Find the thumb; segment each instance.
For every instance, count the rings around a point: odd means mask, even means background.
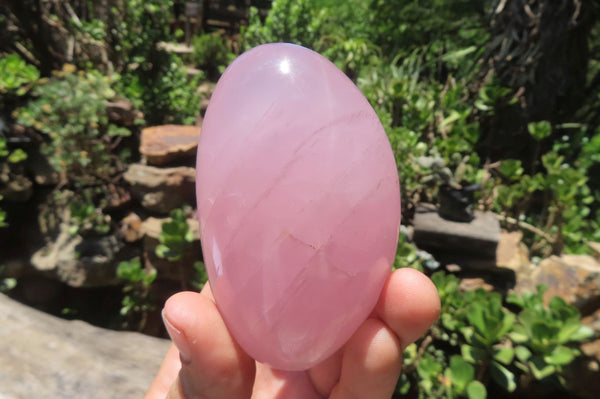
[[[169,392],[168,399],[195,399],[250,398],[255,372],[255,363],[237,344],[229,332],[214,302],[206,295],[190,292],[184,292],[172,296],[166,303],[162,313],[164,322],[168,332],[179,352],[181,368],[177,379]]]

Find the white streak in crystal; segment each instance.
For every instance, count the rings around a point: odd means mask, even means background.
[[[216,272],[217,272],[217,276],[221,276],[223,273],[222,260],[222,256],[220,250],[218,246],[215,238],[213,236],[212,245],[213,259]]]

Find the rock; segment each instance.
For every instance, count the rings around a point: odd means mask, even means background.
[[[143,233],[141,230],[142,224],[142,220],[136,213],[132,212],[121,220],[119,230],[120,235],[127,242],[135,242],[143,237]]]
[[[159,236],[162,231],[162,223],[172,220],[169,218],[158,218],[150,217],[144,220],[140,229],[140,233],[145,236],[154,239],[158,240]],[[194,237],[194,241],[200,241],[199,225],[198,221],[194,218],[188,218],[187,221],[189,228],[192,232]]]
[[[190,46],[184,43],[162,42],[157,42],[157,48],[164,51],[172,53],[181,54],[189,54],[193,53],[193,47]]]
[[[533,290],[540,284],[544,284],[549,288],[545,294],[545,300],[549,301],[553,296],[560,296],[568,303],[577,307],[585,315],[593,312],[600,303],[600,264],[593,257],[585,255],[564,255],[560,257],[554,256],[544,260],[529,274],[518,274],[515,291],[520,293]]]
[[[8,182],[2,187],[0,187],[0,196],[2,196],[5,201],[18,202],[24,202],[28,201],[33,193],[32,182],[27,178],[18,174],[17,176],[12,176]]]
[[[581,345],[581,349],[584,355],[597,359],[595,360],[600,363],[600,339],[589,342],[587,342]]]
[[[195,203],[195,168],[187,167],[161,168],[138,164],[132,164],[124,174],[124,178],[131,186],[131,191],[134,198],[141,202],[141,205],[149,211],[165,214],[176,208],[179,208],[186,204],[191,205]]]
[[[109,183],[105,188],[105,194],[107,202],[105,209],[107,211],[114,211],[120,209],[126,208],[130,204],[131,200],[131,195],[128,189]]]
[[[445,270],[458,275],[461,279],[461,289],[470,290],[480,287],[486,290],[494,290],[502,292],[506,292],[515,287],[517,272],[527,276],[533,271],[534,265],[530,262],[527,248],[521,241],[523,235],[519,232],[509,232],[501,231],[495,258],[487,258],[471,255],[465,255],[461,252],[446,254],[439,260],[454,262],[445,265]]]
[[[450,273],[459,273],[463,271],[463,269],[460,265],[454,264],[449,264],[447,265],[446,266],[446,271]]]
[[[582,318],[582,323],[588,326],[594,330],[595,332],[595,337],[599,339],[600,339],[600,308],[598,309],[592,313]],[[600,356],[598,360],[600,361]]]
[[[441,250],[465,256],[471,255],[489,259],[494,259],[500,236],[500,226],[495,214],[488,212],[475,212],[475,218],[469,223],[450,221],[439,216],[435,208],[430,205],[425,204],[418,206],[414,218],[414,240],[418,247],[426,250],[438,256]]]
[[[132,126],[136,119],[140,119],[143,118],[143,114],[139,111],[135,109],[133,103],[128,101],[122,100],[121,101],[109,102],[106,103],[106,108],[108,117],[111,122],[119,124],[125,126]]]
[[[169,341],[130,332],[119,332],[101,329],[80,321],[68,321],[40,312],[0,295],[0,357],[0,398],[28,398],[65,399],[86,398],[90,399],[141,398],[150,385],[169,346]]]
[[[187,164],[194,159],[201,130],[201,128],[196,126],[165,125],[147,128],[142,130],[141,137],[140,153],[142,154],[150,165],[161,166],[176,163],[182,163]]]
[[[496,265],[499,267],[507,268],[518,272],[523,270],[527,271],[532,269],[532,265],[529,256],[529,251],[526,245],[522,243],[523,234],[519,231],[511,232],[506,232],[504,231],[500,233],[500,237],[496,253]]]
[[[181,260],[175,262],[160,258],[156,254],[156,248],[159,244],[159,237],[162,230],[162,224],[171,219],[167,218],[162,219],[150,217],[142,223],[141,231],[144,236],[143,247],[145,258],[150,265],[149,266],[157,270],[157,277],[161,279],[175,280],[188,284],[193,276],[193,263],[202,259],[202,252],[199,235],[199,225],[197,219],[187,219],[188,225],[194,236],[194,240],[188,245],[183,254]]]
[[[486,291],[490,292],[494,290],[494,287],[490,284],[486,282],[483,278],[476,277],[474,278],[463,278],[460,280],[459,289],[462,291],[472,291],[481,288]]]
[[[118,284],[116,273],[117,255],[124,245],[113,235],[83,238],[79,235],[71,235],[68,231],[68,226],[64,222],[56,239],[45,247],[34,253],[31,259],[31,263],[36,270],[50,277],[65,283],[73,287],[83,287],[104,286]]]
[[[595,257],[600,260],[600,243],[598,242],[588,242],[587,245],[591,248],[593,252]]]

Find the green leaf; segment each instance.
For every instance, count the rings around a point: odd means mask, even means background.
[[[541,356],[536,356],[529,361],[528,364],[534,377],[538,380],[541,380],[545,378],[550,376],[555,373],[556,369],[553,365],[548,364]]]
[[[488,105],[485,101],[481,99],[478,99],[474,101],[474,106],[478,109],[485,112],[486,111],[490,111],[494,109],[493,106]]]
[[[150,286],[155,280],[157,276],[157,271],[156,269],[152,269],[146,274],[142,281],[145,286]]]
[[[558,328],[555,326],[550,324],[550,320],[538,320],[533,323],[531,327],[532,338],[536,341],[541,342],[550,342],[557,337],[558,332]]]
[[[3,278],[5,279],[0,279],[0,292],[7,292],[11,290],[16,287],[18,281],[14,278]]]
[[[404,366],[405,365],[409,365],[413,363],[417,356],[418,350],[417,346],[414,342],[404,349],[402,357]],[[194,263],[194,267],[199,269],[203,271],[205,270],[205,265],[201,262],[199,261]]]
[[[572,362],[574,358],[578,355],[578,351],[574,349],[569,348],[565,346],[558,346],[548,355],[544,356],[544,361],[551,365],[558,366],[563,366],[568,364]]]
[[[123,127],[119,127],[115,125],[111,124],[108,126],[108,130],[107,132],[109,136],[113,137],[117,136],[122,137],[126,137],[131,136],[131,131],[128,129]]]
[[[401,394],[402,395],[406,395],[410,389],[411,385],[409,380],[407,376],[405,374],[401,374],[400,378],[398,380],[396,387],[396,392]]]
[[[436,379],[441,374],[442,370],[442,365],[438,362],[429,354],[424,354],[421,358],[417,366],[417,371],[421,379],[426,380],[432,379]]]
[[[578,333],[582,325],[576,320],[568,321],[561,326],[557,336],[557,341],[562,344],[571,341],[573,336]]]
[[[530,358],[532,354],[530,350],[527,347],[520,345],[515,347],[515,354],[517,358],[518,359],[523,362],[527,362]]]
[[[471,54],[477,50],[477,46],[470,46],[465,48],[464,48],[446,53],[441,57],[443,61],[451,64],[456,66],[467,56]]]
[[[193,242],[194,238],[194,232],[192,230],[188,230],[185,234],[185,241],[189,243]]]
[[[509,392],[513,392],[516,388],[515,377],[513,373],[497,362],[493,361],[490,366],[490,374],[493,380]]]
[[[518,180],[524,171],[520,160],[511,159],[503,160],[497,170],[504,176],[511,181],[515,181]]]
[[[473,364],[477,364],[483,361],[486,357],[486,352],[482,349],[472,346],[465,344],[461,345],[461,354],[465,360]]]
[[[584,325],[580,325],[578,329],[569,336],[569,341],[579,341],[587,339],[593,336],[594,335],[594,331],[593,329],[589,327]]]
[[[144,276],[144,273],[139,256],[126,261],[119,262],[116,273],[118,278],[126,281],[133,282],[138,282],[142,280]]]
[[[156,248],[155,251],[156,255],[160,258],[164,259],[168,259],[172,257],[170,250],[170,248],[163,244],[159,244]]]
[[[8,155],[9,154],[6,143],[6,139],[0,137],[0,157],[4,157]]]
[[[503,364],[508,365],[511,363],[514,357],[515,353],[514,349],[510,347],[506,348],[498,349],[494,355],[494,359],[498,361]]]
[[[485,321],[484,308],[485,304],[478,303],[474,303],[469,308],[467,312],[467,318],[470,324],[474,326],[481,334],[487,335],[488,329]]]
[[[505,336],[512,328],[514,324],[516,316],[514,313],[510,313],[508,312],[502,311],[503,315],[501,327],[498,331],[496,336],[496,340],[499,340]]]
[[[542,121],[538,122],[532,122],[528,124],[528,130],[532,137],[536,140],[541,140],[549,136],[552,132],[552,128],[550,122],[546,121]]]
[[[474,370],[473,366],[466,362],[462,357],[454,355],[450,360],[450,376],[452,383],[457,389],[458,392],[463,392],[466,388],[467,384],[474,379]]]
[[[9,155],[8,160],[11,163],[18,163],[23,161],[27,159],[27,154],[21,149],[16,149]]]
[[[98,224],[94,226],[94,230],[99,233],[102,234],[106,234],[110,231],[111,227],[110,224]]]
[[[471,381],[467,386],[466,390],[468,399],[486,399],[487,397],[487,392],[485,386],[479,381]]]

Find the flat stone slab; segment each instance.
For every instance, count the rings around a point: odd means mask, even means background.
[[[150,385],[171,342],[131,332],[120,332],[102,329],[80,321],[69,321],[54,317],[23,305],[5,296],[0,294],[0,399],[27,399],[32,398],[59,399],[130,399],[141,399]]]
[[[199,126],[170,125],[163,125],[142,129],[141,136],[140,152],[145,158],[150,165],[161,166],[169,164],[184,163],[195,156],[201,130]]]
[[[475,217],[471,222],[465,223],[446,220],[439,216],[435,207],[424,203],[417,208],[414,218],[414,241],[419,248],[447,251],[463,255],[471,254],[494,259],[500,236],[500,226],[495,214],[491,212],[475,212]]]
[[[143,207],[152,212],[168,214],[172,209],[179,208],[186,204],[192,205],[195,204],[195,169],[191,167],[178,167],[160,168],[147,165],[137,164],[131,164],[124,174],[124,178],[131,186],[131,193],[133,197],[139,201]]]

